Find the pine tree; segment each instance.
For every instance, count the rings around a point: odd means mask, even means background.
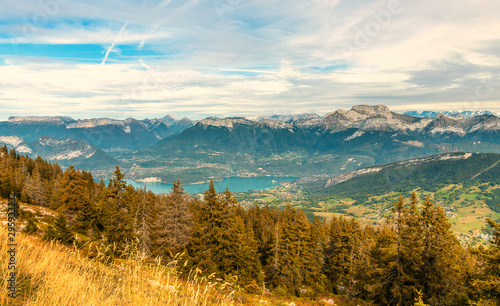
[[[375,243],[370,252],[371,261],[369,274],[367,272],[365,281],[366,287],[366,294],[365,299],[372,301],[377,304],[382,305],[402,305],[401,285],[403,286],[400,268],[400,254],[398,257],[397,233],[393,228],[386,224],[377,230]]]
[[[66,218],[61,214],[59,214],[59,215],[56,219],[54,224],[56,236],[56,240],[64,244],[72,244],[75,240],[73,233],[72,233],[67,224]]]
[[[357,262],[361,256],[360,242],[362,238],[362,231],[358,223],[353,219],[348,220],[342,217],[332,219],[330,227],[329,244],[327,250],[327,274],[333,286],[333,290],[339,292],[344,292],[349,295],[354,294],[354,286],[357,281],[356,277],[357,273]]]
[[[42,206],[46,206],[46,201],[47,203],[45,192],[45,188],[44,184],[41,179],[39,172],[37,168],[35,168],[32,175],[27,175],[24,183],[23,190],[23,195],[32,203],[36,205]]]
[[[266,269],[266,274],[269,278],[269,280],[275,287],[279,287],[291,293],[295,294],[299,293],[303,278],[301,274],[301,270],[303,261],[300,256],[301,253],[307,251],[303,248],[307,245],[308,238],[299,230],[299,224],[296,210],[289,205],[287,205],[279,217],[279,221],[275,224],[275,232],[273,235],[274,242],[271,251],[271,256],[269,256]]]
[[[24,231],[28,234],[36,234],[38,230],[38,226],[35,222],[34,218],[32,217],[27,219],[27,223],[24,229]]]
[[[127,243],[131,241],[132,237],[132,225],[130,213],[130,207],[127,206],[127,199],[131,203],[130,195],[136,194],[134,190],[128,190],[126,187],[126,182],[123,180],[124,176],[121,172],[118,166],[116,165],[115,178],[110,180],[109,185],[106,191],[105,199],[100,204],[103,213],[104,235],[108,243],[115,244],[119,250],[123,249]]]
[[[90,200],[86,181],[82,179],[82,174],[78,171],[76,171],[72,165],[64,173],[61,183],[62,187],[60,191],[62,211],[70,218],[70,224],[73,229],[83,234],[87,234],[87,231],[93,228],[97,218],[95,210]]]
[[[253,282],[259,285],[260,288],[263,283],[264,277],[261,263],[259,259],[258,248],[253,229],[251,222],[247,222],[244,229],[244,233],[240,237],[241,241],[243,242],[239,254],[239,261],[238,266],[240,270],[238,275],[242,283],[249,284]],[[239,223],[235,226],[239,226]]]
[[[44,233],[42,237],[43,242],[44,241],[48,241],[57,240],[57,234],[55,229],[53,225],[52,224],[48,224],[47,228]]]
[[[54,221],[54,224],[49,224],[41,240],[52,240],[57,241],[64,244],[72,244],[75,240],[74,236],[67,224],[66,218],[60,213]]]
[[[196,207],[195,219],[189,252],[195,266],[201,268],[204,274],[208,275],[212,273],[223,279],[236,275],[251,276],[254,269],[247,267],[243,260],[241,252],[245,252],[251,256],[255,252],[245,238],[246,234],[244,222],[235,212],[236,199],[232,198],[230,191],[226,190],[223,195],[218,195],[215,190],[213,181],[210,182],[209,189],[204,192],[204,200]]]
[[[422,207],[419,211],[417,203],[417,196],[413,192],[409,205],[405,206],[402,196],[395,204],[396,222],[396,256],[394,260],[397,270],[397,275],[392,287],[393,299],[385,297],[390,305],[408,305],[414,302],[417,297],[417,292],[422,292],[424,301],[434,305],[448,303],[452,301],[459,304],[464,302],[464,295],[460,292],[464,280],[458,268],[461,264],[462,250],[450,229],[451,225],[447,221],[444,211],[441,207],[437,206],[428,198],[422,202]],[[392,269],[387,272],[392,274]]]
[[[490,219],[487,219],[487,223],[493,231],[493,238],[488,249],[480,248],[473,252],[477,255],[478,261],[476,264],[479,268],[472,280],[473,287],[477,296],[484,300],[484,305],[496,305],[500,304],[500,228],[500,224]]]
[[[229,232],[231,220],[231,212],[230,207],[224,205],[216,191],[212,180],[209,185],[209,189],[204,192],[204,199],[196,209],[193,231],[189,253],[195,265],[202,270],[205,275],[215,273],[222,278],[221,268],[221,264],[228,259],[224,258],[225,252],[224,248]]]
[[[328,242],[328,226],[316,216],[310,228],[310,243],[309,248],[311,251],[308,257],[304,257],[304,268],[308,271],[304,278],[305,283],[315,288],[316,291],[322,292],[326,290],[326,277],[324,272],[326,261],[326,256],[325,252]]]
[[[147,257],[151,255],[151,247],[152,243],[151,238],[151,232],[152,214],[151,210],[152,204],[148,203],[146,190],[144,189],[142,192],[142,199],[137,208],[134,220],[134,227],[136,238],[138,241],[138,246],[142,254],[142,256]]]
[[[161,196],[158,202],[158,215],[154,227],[154,234],[156,246],[159,254],[165,256],[170,254],[174,255],[182,251],[189,246],[193,223],[193,219],[190,206],[190,201],[179,180],[173,184],[171,193],[166,196]]]
[[[312,277],[311,269],[313,264],[314,258],[314,247],[312,242],[311,233],[311,225],[308,219],[303,210],[299,210],[297,214],[296,214],[297,232],[298,239],[297,244],[297,256],[299,260],[299,267],[298,265],[300,276],[300,286],[307,284],[313,284]]]

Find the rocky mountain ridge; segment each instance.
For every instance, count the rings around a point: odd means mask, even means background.
[[[357,105],[348,110],[341,109],[326,114],[322,117],[316,116],[302,117],[285,121],[270,117],[264,118],[261,117],[252,119],[240,117],[214,118],[211,117],[198,122],[199,124],[220,127],[226,127],[232,129],[236,125],[257,125],[261,123],[278,128],[288,129],[295,128],[313,129],[334,132],[338,132],[354,128],[363,131],[378,131],[401,132],[405,133],[418,132],[432,134],[454,133],[463,136],[478,130],[491,131],[495,131],[500,130],[500,118],[491,114],[485,114],[468,117],[453,117],[447,116],[441,113],[433,117],[415,117],[408,115],[392,112],[387,106],[379,105],[374,106],[366,105]]]
[[[16,136],[0,136],[0,146],[7,146],[8,149],[14,149],[19,153],[28,155],[34,157],[39,156],[44,159],[52,162],[56,162],[65,167],[72,165],[88,169],[93,169],[107,167],[111,167],[118,162],[100,149],[93,146],[83,141],[71,139],[58,139],[46,136],[40,138],[32,142],[28,142]]]
[[[466,117],[473,117],[483,115],[491,115],[500,116],[500,114],[493,112],[485,110],[481,111],[460,111],[462,112],[454,111],[445,111],[441,112],[431,111],[408,111],[403,114],[407,115],[411,115],[410,116],[423,118],[424,117],[435,117],[440,114],[442,114],[451,117],[461,118]]]

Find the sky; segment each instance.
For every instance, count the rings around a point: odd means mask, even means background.
[[[10,116],[50,116],[63,115],[75,118],[159,118],[168,114],[193,118],[305,113],[325,113],[359,104],[384,105],[397,112],[416,110],[445,111],[488,110],[500,113],[500,1],[496,0],[310,0],[139,0],[74,1],[68,0],[0,0],[0,120],[5,120]]]

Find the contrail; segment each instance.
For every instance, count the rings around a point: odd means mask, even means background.
[[[102,62],[101,61],[101,65],[104,65],[110,53],[114,47],[119,38],[127,26],[130,22],[131,21],[127,21],[122,27],[119,33],[116,37],[112,44],[107,50]],[[140,10],[145,4],[148,0],[144,0],[139,9],[139,10],[136,11],[139,12]]]
[[[121,35],[125,29],[129,22],[126,22],[122,27],[119,33],[115,39],[112,44],[107,50],[102,62],[101,61],[101,65],[104,65],[110,53]]]

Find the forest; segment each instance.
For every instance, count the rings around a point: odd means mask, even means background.
[[[415,194],[402,195],[394,201],[393,213],[381,227],[361,226],[353,219],[334,217],[329,223],[317,217],[311,222],[303,211],[288,206],[283,209],[256,205],[247,209],[241,207],[228,190],[222,193],[217,193],[212,182],[201,198],[186,194],[179,179],[168,194],[158,194],[128,186],[118,166],[107,186],[104,181],[96,182],[90,172],[70,167],[64,170],[58,165],[39,158],[33,159],[2,147],[0,151],[0,197],[7,198],[13,192],[20,202],[48,208],[58,213],[45,226],[28,211],[19,211],[20,218],[26,220],[25,233],[41,235],[42,239],[75,246],[91,258],[97,249],[105,249],[107,253],[106,261],[125,256],[131,247],[138,249],[145,260],[177,261],[183,263],[177,269],[187,271],[196,269],[201,274],[235,282],[246,292],[260,294],[270,291],[274,294],[304,297],[314,297],[329,293],[343,296],[349,300],[378,305],[414,305],[416,301],[430,305],[496,305],[500,303],[500,224],[488,219],[489,226],[494,230],[490,246],[473,248],[460,244],[452,231],[443,209],[428,199],[418,199]]]

